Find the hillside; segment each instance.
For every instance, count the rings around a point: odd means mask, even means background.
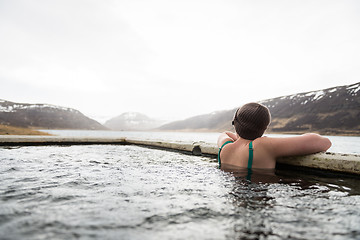
[[[231,126],[229,126],[229,122],[232,118],[234,114],[235,109],[233,110],[229,110],[219,111],[208,114],[200,115],[189,118],[184,120],[176,121],[163,125],[158,129],[163,130],[179,130],[183,131],[186,130],[191,131],[195,130],[200,131],[208,131],[215,130],[213,131],[231,129]]]
[[[44,132],[31,129],[27,128],[16,127],[5,125],[1,125],[0,123],[0,135],[52,135]]]
[[[318,132],[323,134],[338,135],[360,135],[360,83],[320,90],[296,94],[265,100],[258,102],[263,104],[269,108],[272,115],[272,122],[267,132],[282,133],[289,133]],[[194,117],[181,121],[173,122],[160,127],[161,130],[189,130],[196,131],[200,130],[215,131],[232,130],[231,121],[236,109],[232,109]]]
[[[325,134],[360,134],[360,83],[350,85],[342,86],[322,90],[303,93],[261,101],[261,103],[269,107],[270,111],[273,115],[273,119],[270,130],[274,132],[299,132],[316,131]]]
[[[37,104],[17,103],[4,100],[0,100],[0,124],[18,127],[29,128],[63,129],[73,129],[96,130],[102,130],[106,129],[105,127],[96,121],[87,117],[80,112],[74,109],[51,105],[43,104]]]
[[[104,125],[110,129],[114,130],[135,131],[139,131],[150,130],[159,127],[164,122],[157,120],[153,119],[143,114],[134,112],[128,112],[122,114],[107,121],[106,121]]]

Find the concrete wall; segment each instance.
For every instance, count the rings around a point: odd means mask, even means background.
[[[101,144],[130,144],[154,147],[164,149],[168,149],[186,152],[196,155],[204,155],[214,157],[216,157],[218,153],[218,147],[214,144],[209,144],[202,142],[180,142],[160,141],[125,138],[95,138],[73,137],[43,136],[0,136],[0,146],[27,146],[50,145],[78,145]],[[335,171],[339,172],[355,174],[360,174],[360,155],[329,153],[318,153],[310,155],[291,157],[285,157],[277,159],[277,162],[282,164],[296,166]]]

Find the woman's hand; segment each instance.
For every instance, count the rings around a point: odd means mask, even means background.
[[[234,133],[229,131],[224,131],[226,132],[221,133],[218,139],[217,144],[219,147],[219,148],[227,141],[233,141],[233,142],[237,140],[238,138],[237,134]]]

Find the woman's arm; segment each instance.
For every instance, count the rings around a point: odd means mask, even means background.
[[[328,150],[331,146],[331,141],[327,138],[313,133],[310,133],[299,136],[283,138],[268,138],[268,151],[272,153],[274,157],[302,155],[311,154]]]
[[[227,141],[236,141],[238,138],[238,136],[234,133],[227,131],[222,133],[221,133],[218,139],[217,143],[218,147],[220,147]]]

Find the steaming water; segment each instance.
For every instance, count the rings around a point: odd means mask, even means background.
[[[273,172],[252,173],[250,181],[246,171],[232,173],[219,170],[215,159],[208,158],[136,146],[102,145],[68,146],[22,147],[0,148],[0,239],[360,239],[360,179],[354,176],[340,175],[331,175],[319,172],[300,172],[285,170]]]

